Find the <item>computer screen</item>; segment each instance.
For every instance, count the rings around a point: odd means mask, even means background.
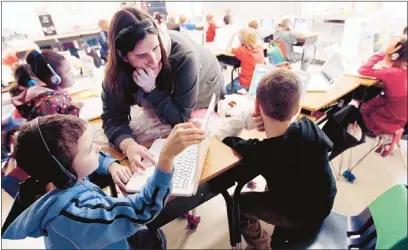
[[[305,32],[309,31],[310,21],[310,19],[295,18],[294,23],[293,29],[300,32]]]
[[[255,68],[255,70],[253,74],[253,78],[251,83],[249,91],[249,95],[252,97],[255,97],[256,95],[256,90],[261,79],[265,73],[271,70],[271,69],[259,67],[260,68]]]
[[[342,55],[338,52],[335,52],[332,57],[329,58],[323,66],[321,72],[328,82],[332,83],[344,72],[345,68],[345,63],[346,63]]]
[[[265,29],[274,29],[275,21],[273,18],[262,18],[260,21],[260,28]]]

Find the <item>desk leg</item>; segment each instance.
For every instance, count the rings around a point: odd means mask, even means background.
[[[235,234],[234,228],[235,229],[234,221],[233,220],[233,200],[227,190],[225,190],[221,192],[221,193],[225,200],[226,204],[227,213],[229,230],[230,239],[230,243],[233,249],[236,245]]]
[[[234,233],[234,237],[236,241],[236,249],[242,249],[241,238],[240,219],[240,215],[239,202],[240,196],[242,189],[246,183],[240,182],[239,181],[234,191],[233,201],[234,201],[233,209],[233,213],[234,219],[233,217]]]
[[[234,78],[233,75],[235,68],[234,66],[233,69],[231,71],[231,94],[235,93],[234,92],[234,87],[233,82]]]

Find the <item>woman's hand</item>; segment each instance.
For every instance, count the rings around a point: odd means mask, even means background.
[[[132,173],[138,170],[139,169],[144,171],[147,167],[142,163],[142,159],[144,159],[151,163],[152,165],[156,165],[156,162],[153,155],[148,151],[148,149],[134,141],[131,144],[126,147],[126,151],[124,152],[126,155],[129,161],[130,165],[130,169]]]
[[[149,93],[154,87],[156,83],[156,79],[161,70],[162,66],[162,64],[160,61],[157,67],[158,67],[157,72],[155,72],[150,68],[149,67],[145,68],[136,68],[132,76],[135,83],[140,87],[147,93]]]
[[[170,134],[167,139],[160,153],[158,167],[162,170],[166,172],[171,172],[173,168],[173,159],[184,150],[189,146],[195,144],[199,144],[206,136],[205,131],[196,127],[191,123],[183,123],[175,126]]]
[[[116,185],[118,185],[121,190],[125,190],[125,186],[132,176],[132,172],[131,171],[128,167],[124,166],[121,165],[115,162],[114,162],[108,167],[108,171],[112,177],[113,180]]]

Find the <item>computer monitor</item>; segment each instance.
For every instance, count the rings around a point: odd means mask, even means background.
[[[311,23],[311,19],[307,18],[295,18],[294,21],[293,28],[295,31],[302,32],[308,32],[310,29]]]
[[[256,64],[252,78],[251,84],[248,93],[248,97],[251,99],[255,99],[256,95],[256,90],[258,86],[259,82],[264,75],[266,73],[276,68],[276,67],[272,65]]]
[[[266,29],[271,30],[275,28],[275,19],[273,18],[261,18],[260,23],[260,29]]]
[[[341,52],[336,52],[326,61],[321,70],[321,74],[325,77],[328,82],[332,84],[338,78],[342,75],[345,70],[346,66],[346,62],[344,58],[340,53]]]

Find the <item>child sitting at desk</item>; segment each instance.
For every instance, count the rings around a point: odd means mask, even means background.
[[[380,52],[375,54],[359,69],[359,73],[363,75],[375,77],[383,82],[384,91],[384,95],[379,95],[362,105],[361,112],[367,127],[371,131],[366,135],[373,137],[383,134],[393,135],[399,129],[404,127],[407,122],[407,63],[408,59],[407,48],[407,37],[396,37],[386,48],[384,52]]]
[[[286,50],[288,62],[294,62],[300,59],[300,55],[294,52],[293,46],[297,43],[297,39],[305,37],[301,34],[296,34],[291,31],[291,29],[292,23],[290,19],[284,19],[278,27],[277,31],[273,34],[274,40],[282,41],[284,44]]]
[[[15,74],[16,84],[9,90],[12,97],[12,104],[15,106],[22,118],[29,120],[36,118],[37,116],[41,116],[58,113],[61,114],[69,114],[77,116],[79,115],[79,106],[73,103],[69,94],[63,91],[58,91],[45,87],[46,84],[39,80],[33,73],[29,64],[23,64],[16,69]]]
[[[175,126],[160,154],[154,173],[148,180],[140,194],[134,194],[121,198],[110,198],[97,186],[88,181],[87,176],[95,171],[106,174],[111,173],[116,167],[120,178],[130,178],[131,174],[128,168],[116,164],[113,159],[98,162],[99,147],[94,144],[91,130],[84,121],[77,117],[64,115],[53,115],[39,118],[25,124],[21,127],[16,146],[16,157],[18,165],[31,175],[33,185],[38,188],[40,197],[33,196],[33,204],[26,209],[12,222],[3,235],[3,239],[23,239],[27,237],[44,237],[46,249],[166,249],[164,235],[160,229],[161,246],[155,245],[151,239],[146,238],[149,234],[144,230],[139,230],[141,225],[147,224],[157,216],[166,203],[171,193],[173,170],[173,159],[189,145],[200,143],[205,136],[205,131],[196,128],[190,123],[179,124]],[[46,185],[53,188],[46,191]],[[42,171],[38,171],[38,167],[42,167]]]
[[[300,111],[300,103],[302,88],[301,82],[296,74],[286,69],[277,69],[265,75],[260,81],[256,94],[255,112],[251,123],[241,121],[241,128],[255,126],[258,130],[266,132],[266,139],[262,140],[254,139],[245,140],[238,137],[228,137],[217,135],[225,143],[237,151],[242,156],[243,172],[240,176],[248,176],[249,173],[260,174],[267,180],[267,190],[263,192],[246,192],[241,194],[239,207],[240,211],[241,232],[248,245],[248,249],[270,249],[270,238],[261,227],[259,219],[279,227],[303,230],[318,228],[325,218],[331,211],[337,190],[332,172],[329,165],[328,154],[332,147],[332,143],[317,125],[304,116],[297,122],[292,122]],[[240,131],[232,129],[235,133]]]
[[[257,43],[256,32],[253,28],[246,28],[240,32],[241,47],[234,48],[230,48],[228,52],[230,52],[235,55],[236,58],[241,61],[241,70],[239,76],[226,86],[226,94],[232,94],[231,89],[231,84],[233,86],[235,94],[239,89],[243,88],[247,90],[249,89],[256,63],[257,64],[264,64],[264,56],[263,47]],[[230,43],[230,47],[234,39],[234,36],[233,36]]]

